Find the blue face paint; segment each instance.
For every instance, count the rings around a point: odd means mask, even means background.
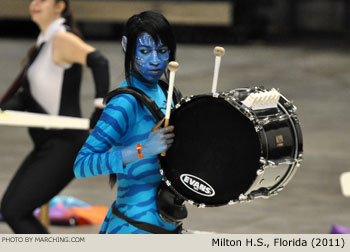
[[[169,51],[167,47],[159,40],[157,45],[151,36],[147,32],[138,38],[136,43],[135,68],[138,73],[147,81],[153,83],[157,83],[163,74],[168,63],[169,57]]]

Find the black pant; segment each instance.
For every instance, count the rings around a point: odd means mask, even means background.
[[[48,233],[47,229],[33,216],[33,210],[38,207],[46,203],[63,189],[74,177],[73,166],[76,156],[88,136],[88,131],[68,130],[61,130],[57,131],[38,129],[30,129],[30,133],[34,143],[34,149],[25,159],[9,185],[3,197],[1,204],[1,209],[3,217],[15,233],[29,233],[33,234],[38,233]]]

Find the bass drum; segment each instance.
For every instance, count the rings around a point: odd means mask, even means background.
[[[250,200],[261,197],[269,197],[276,194],[285,187],[294,174],[302,159],[302,135],[295,106],[281,95],[276,108],[253,109],[241,103],[249,94],[268,91],[261,87],[235,89],[227,93],[217,93],[213,95],[200,95],[183,98],[182,100],[171,113],[170,124],[175,126],[175,141],[164,157],[159,156],[160,170],[164,180],[169,187],[183,199],[199,207],[218,206]]]

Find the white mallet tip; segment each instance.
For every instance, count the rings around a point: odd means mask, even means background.
[[[168,63],[168,69],[173,72],[176,72],[177,71],[179,67],[179,63],[175,61],[172,61]]]
[[[215,56],[223,56],[225,53],[225,49],[222,47],[217,46],[213,49],[215,50],[213,51]]]

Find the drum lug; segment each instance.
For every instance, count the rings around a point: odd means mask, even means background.
[[[196,207],[201,208],[205,208],[207,206],[203,203],[200,204]]]
[[[286,160],[282,160],[277,163],[280,165],[292,165],[297,162],[296,161],[295,159],[284,159]]]
[[[292,112],[296,112],[297,108],[293,103],[293,101],[290,101],[285,98],[285,103],[283,103],[283,105],[288,111]]]
[[[190,96],[186,96],[188,97],[181,98],[181,102],[182,101],[188,102],[192,100],[190,99],[194,96],[192,95]]]
[[[291,116],[297,124],[298,122],[299,124],[299,120],[297,115],[296,114],[292,114]]]
[[[164,173],[163,169],[160,169],[160,173],[163,177]]]
[[[190,200],[186,201],[191,205],[194,205],[194,201]]]
[[[228,205],[234,205],[238,203],[237,201],[233,200],[232,200],[228,202]]]
[[[274,162],[270,160],[267,161],[269,167],[277,167],[277,164]]]
[[[300,167],[301,165],[302,160],[297,160],[296,163],[296,167]]]
[[[260,125],[256,125],[258,126],[255,126],[255,131],[258,132],[262,131],[263,129],[264,128]]]
[[[274,162],[270,160],[267,160],[265,164],[263,165],[262,169],[264,170],[269,167],[272,168],[276,168],[277,166],[278,165]]]
[[[288,106],[288,111],[292,113],[296,113],[297,109],[297,107],[291,103],[288,103],[289,107]]]
[[[267,117],[265,118],[261,120],[260,119],[260,124],[263,125],[269,124],[271,121],[269,117]]]
[[[276,191],[272,192],[268,195],[268,197],[277,196],[278,194],[278,192]]]
[[[301,163],[303,159],[298,157],[298,159],[288,159],[278,162],[278,164],[286,165],[290,165],[297,164],[295,165],[300,166],[300,162]]]
[[[165,182],[167,186],[171,186],[171,182],[168,180],[165,181]]]
[[[181,104],[179,103],[175,105],[175,107],[177,110],[180,106],[181,108]]]
[[[254,195],[250,193],[248,196],[248,201],[246,202],[250,202],[254,200],[255,198],[255,196]]]
[[[239,201],[242,202],[249,202],[250,200],[248,196],[244,194],[240,194],[239,197]]]
[[[239,93],[235,90],[231,90],[227,93],[233,95],[235,95],[237,92],[237,94]]]
[[[274,191],[276,192],[279,192],[283,190],[285,188],[282,186],[278,188]]]
[[[264,157],[260,157],[260,164],[265,165],[267,162],[265,158]]]
[[[267,189],[265,188],[260,188],[259,190],[253,191],[249,194],[250,198],[252,199],[259,198],[267,198],[269,197],[269,193]]]
[[[211,95],[215,98],[218,98],[220,94],[221,93],[216,93],[218,92],[214,93]]]
[[[274,162],[270,160],[266,160],[264,157],[260,157],[260,163],[266,166],[266,167],[269,166],[269,167],[273,166],[274,167],[278,165]]]
[[[281,122],[282,121],[290,119],[290,116],[287,114],[283,114],[279,116],[276,118],[276,120]]]
[[[256,173],[258,176],[262,175],[265,171],[263,167],[262,169],[258,169],[256,172]]]
[[[303,154],[301,153],[299,153],[298,158],[296,160],[296,166],[299,167],[300,167],[301,163],[303,160]]]

